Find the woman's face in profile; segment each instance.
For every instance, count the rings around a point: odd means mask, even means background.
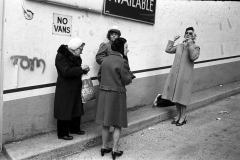
[[[127,41],[124,45],[124,55],[127,56],[127,54],[129,51]]]
[[[82,55],[82,51],[83,49],[85,44],[83,43],[81,46],[74,51],[75,55],[74,53],[75,56],[80,56],[81,53]]]

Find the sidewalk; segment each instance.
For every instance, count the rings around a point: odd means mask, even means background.
[[[74,139],[70,141],[65,141],[57,139],[56,132],[51,133],[42,135],[16,142],[4,145],[3,150],[4,154],[10,159],[18,160],[27,159],[55,159],[78,152],[78,153],[95,146],[101,144],[101,126],[93,122],[87,123],[82,126],[83,130],[86,131],[86,134],[81,136],[74,136]],[[123,130],[123,137],[137,131],[141,130],[165,120],[172,118],[175,113],[175,107],[157,108],[152,108],[152,106],[146,106],[134,111],[129,111],[128,114],[129,127]],[[231,83],[220,86],[215,87],[201,91],[193,93],[191,101],[191,105],[188,107],[188,111],[194,110],[204,106],[208,104],[230,96],[235,94],[240,93],[240,81]]]
[[[3,154],[4,153],[0,152],[0,160],[7,160]]]
[[[117,157],[117,160],[239,160],[240,154],[240,135],[239,137],[240,129],[240,93],[210,104],[188,113],[187,116],[187,124],[179,127],[171,123],[172,119],[167,120],[147,128],[121,138],[119,142],[119,150],[125,151],[121,157]],[[100,153],[101,144],[97,146],[82,152],[63,157],[58,160],[111,160],[111,154],[106,154],[102,157]],[[112,141],[107,145],[112,148]]]

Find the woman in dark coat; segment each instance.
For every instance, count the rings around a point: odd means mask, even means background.
[[[112,43],[111,47],[113,51],[106,57],[102,63],[98,74],[100,78],[100,87],[98,101],[96,117],[96,123],[101,124],[102,126],[102,143],[101,154],[103,157],[104,153],[108,153],[112,151],[112,156],[114,160],[116,156],[121,156],[123,153],[123,151],[118,151],[118,146],[117,148],[118,143],[121,133],[121,127],[128,127],[127,116],[126,89],[125,86],[132,82],[132,75],[129,68],[128,62],[123,57],[123,55],[127,56],[128,48],[125,38],[118,38]],[[107,147],[107,141],[108,139],[110,126],[114,126],[113,137],[113,149]]]
[[[56,86],[54,106],[54,116],[57,120],[57,134],[59,139],[70,140],[74,138],[69,135],[69,131],[72,134],[76,134],[81,135],[85,133],[84,131],[81,131],[80,126],[81,117],[84,113],[81,95],[81,90],[82,86],[81,75],[85,74],[89,71],[89,67],[86,65],[82,65],[82,60],[80,56],[82,53],[83,48],[85,44],[80,38],[74,38],[66,45],[61,45],[58,50],[55,61],[55,64],[58,74]]]
[[[172,123],[173,124],[177,124],[175,125],[180,126],[186,123],[186,109],[190,102],[192,86],[193,81],[193,77],[194,61],[199,58],[200,51],[200,47],[195,44],[195,41],[196,35],[194,32],[194,28],[192,27],[188,27],[185,32],[184,36],[185,40],[180,44],[174,46],[174,42],[181,36],[175,36],[173,41],[169,41],[166,50],[166,52],[171,54],[175,54],[175,56],[174,61],[169,74],[163,91],[162,98],[165,99],[171,100],[172,102],[176,103],[177,115]]]

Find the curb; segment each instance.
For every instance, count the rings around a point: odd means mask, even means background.
[[[37,136],[32,138],[26,139],[21,141],[3,145],[3,152],[7,159],[22,160],[32,159],[36,160],[41,159],[56,159],[63,158],[68,155],[81,152],[97,145],[101,145],[101,126],[94,123],[95,122],[91,122],[82,125],[87,134],[80,136],[74,136],[74,139],[70,141],[65,141],[57,139],[56,132],[51,133]],[[122,136],[125,136],[148,127],[160,122],[168,119],[173,117],[175,113],[175,106],[160,108],[157,107],[153,108],[149,104],[149,106],[142,107],[137,110],[131,111],[130,109],[128,112],[128,119],[129,125],[127,129],[123,129]],[[211,88],[193,93],[191,99],[191,103],[188,107],[188,112],[202,107],[206,105],[235,94],[240,93],[240,81],[231,83]]]

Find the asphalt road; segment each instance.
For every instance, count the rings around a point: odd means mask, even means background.
[[[170,123],[173,120],[167,120],[145,129],[129,135],[120,139],[120,150],[124,151],[123,155],[116,159],[123,160],[240,160],[240,94],[238,94],[214,103],[189,113],[187,119],[187,124],[182,126],[176,126]],[[111,159],[111,154],[107,154],[102,158],[100,154],[100,145],[83,152],[67,156],[63,160],[107,160]],[[109,145],[111,148],[111,143]]]

